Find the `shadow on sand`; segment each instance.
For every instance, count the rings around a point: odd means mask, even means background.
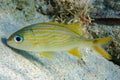
[[[41,65],[45,66],[44,65],[44,63],[43,63],[38,59],[34,56],[25,51],[16,49],[11,47],[8,45],[7,44],[7,39],[5,38],[1,38],[2,43],[6,46],[10,48],[18,54],[22,55],[22,56],[30,61],[35,61]]]

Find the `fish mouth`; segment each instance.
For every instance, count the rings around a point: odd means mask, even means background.
[[[8,41],[7,40],[6,44],[9,48],[10,46],[10,42]]]
[[[10,45],[13,41],[13,35],[9,36],[6,40],[6,44],[9,48],[10,47],[12,46]]]
[[[10,47],[9,44],[9,43],[8,39],[4,38],[1,38],[1,42],[6,46]]]
[[[10,43],[12,43],[8,40],[7,39],[6,44],[8,47],[11,47]]]

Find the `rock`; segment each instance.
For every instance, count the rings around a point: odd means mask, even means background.
[[[93,3],[93,7],[90,11],[92,19],[93,18],[120,18],[120,7],[119,9],[120,5],[120,1],[118,0],[109,0],[111,1],[107,0],[95,0]]]

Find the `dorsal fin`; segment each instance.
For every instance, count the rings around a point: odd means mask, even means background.
[[[39,24],[49,24],[54,25],[63,26],[68,28],[72,30],[78,34],[79,34],[80,36],[83,31],[81,27],[80,23],[68,24],[63,24],[55,22],[43,22]]]

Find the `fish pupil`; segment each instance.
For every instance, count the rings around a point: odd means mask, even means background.
[[[20,37],[16,37],[17,42],[18,41],[21,41],[21,38]]]

